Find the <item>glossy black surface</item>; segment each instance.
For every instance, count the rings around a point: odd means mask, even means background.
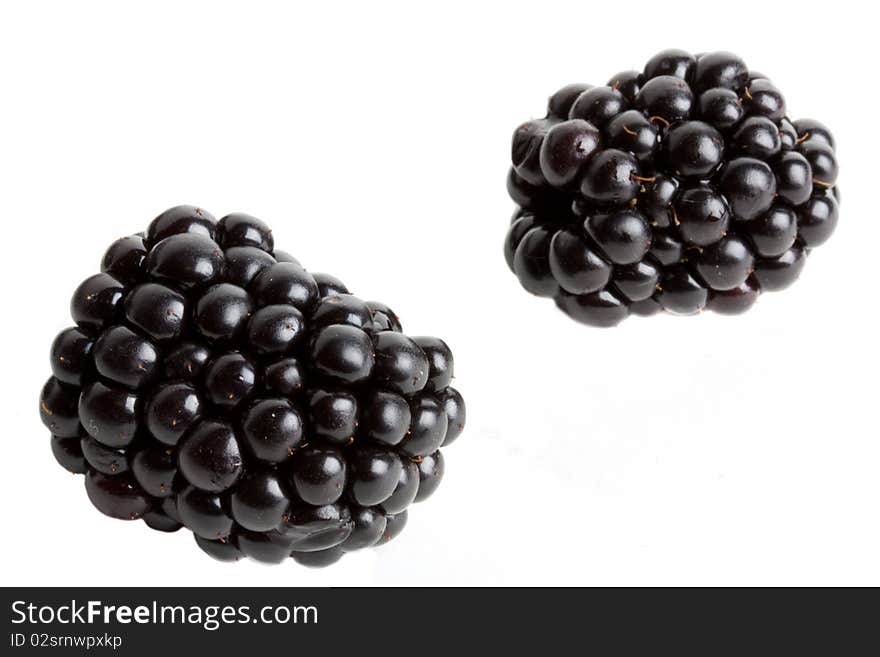
[[[53,376],[61,382],[73,386],[82,386],[84,373],[88,373],[92,368],[90,357],[94,343],[93,339],[76,326],[62,330],[55,338],[50,349],[50,362]]]
[[[514,264],[515,252],[524,235],[538,224],[535,216],[531,214],[524,214],[513,221],[509,227],[505,240],[503,249],[506,262],[510,271],[515,273]]]
[[[799,230],[798,234],[806,247],[813,248],[822,245],[830,238],[837,226],[839,215],[838,202],[832,193],[818,193],[810,198],[804,205],[798,208],[797,217]]]
[[[175,482],[173,493],[171,496],[155,500],[158,502],[157,506],[163,513],[176,522],[182,522],[178,511],[177,494],[185,488],[182,478],[177,478]]]
[[[277,263],[272,255],[261,249],[253,246],[228,247],[225,251],[225,278],[226,282],[245,288],[265,269]]]
[[[319,506],[336,502],[341,496],[345,489],[347,478],[347,465],[345,457],[340,449],[332,446],[315,446],[299,450],[290,461],[289,476],[290,482],[300,499],[308,504]]]
[[[355,327],[344,325],[331,325],[320,330],[316,335],[311,348],[311,360],[315,372],[329,379],[343,383],[353,384],[368,379],[372,373],[374,362],[373,344],[368,334]]]
[[[666,309],[679,314],[692,314],[706,308],[710,295],[718,312],[730,314],[748,309],[760,292],[776,289],[800,270],[796,246],[808,251],[828,240],[838,221],[839,171],[832,134],[825,125],[810,119],[790,120],[783,92],[766,75],[749,69],[738,55],[719,51],[695,55],[672,48],[652,56],[642,72],[631,70],[612,75],[607,86],[569,85],[551,96],[547,116],[523,123],[514,136],[507,191],[516,204],[504,242],[505,261],[525,290],[537,296],[554,298],[556,305],[575,320],[594,326],[613,326],[630,314],[649,316]]]
[[[359,407],[357,399],[353,394],[343,390],[328,390],[316,389],[311,394],[309,401],[309,426],[311,431],[328,443],[339,445],[347,445],[353,442],[359,423]]]
[[[380,332],[373,337],[374,355],[374,366],[372,372],[372,380],[380,387],[408,395],[418,392],[425,387],[429,374],[429,364],[426,355],[413,339],[400,333],[392,332]]]
[[[80,446],[84,458],[90,468],[103,474],[110,475],[120,474],[129,471],[129,466],[126,451],[119,449],[115,449],[105,446],[88,435],[81,438]]]
[[[776,179],[768,164],[754,158],[742,157],[730,161],[723,169],[719,181],[719,189],[725,196],[735,217],[744,220],[750,220],[756,218],[769,209],[776,195]]]
[[[378,507],[351,507],[351,515],[353,526],[351,533],[340,546],[346,552],[362,549],[373,546],[380,540],[386,529],[386,516]]]
[[[94,506],[102,513],[113,518],[123,520],[136,520],[143,516],[152,506],[149,498],[128,473],[110,476],[90,469],[85,476],[85,486],[88,497]]]
[[[674,265],[664,271],[655,297],[665,310],[672,313],[685,315],[699,312],[706,307],[708,299],[708,291],[690,272],[685,265]]]
[[[224,509],[221,498],[217,495],[191,486],[178,493],[176,508],[183,525],[197,535],[210,540],[217,540],[229,535],[232,530],[233,522]]]
[[[560,187],[570,186],[577,179],[585,163],[600,146],[601,135],[596,126],[582,119],[573,119],[556,124],[548,130],[541,144],[539,156],[540,169],[545,180],[551,184]]]
[[[654,155],[659,144],[658,137],[659,132],[657,124],[648,119],[643,113],[637,110],[628,110],[616,116],[606,124],[604,131],[607,146],[619,150],[629,152],[639,159],[645,159]]]
[[[777,194],[783,199],[794,206],[804,204],[813,192],[813,177],[812,168],[806,158],[799,152],[789,151],[784,153],[771,164],[777,181]]]
[[[785,289],[796,281],[803,269],[805,262],[806,254],[803,248],[796,244],[777,258],[767,259],[760,259],[756,262],[754,276],[763,291],[775,291]]]
[[[836,149],[836,142],[830,130],[822,123],[813,119],[798,119],[793,122],[793,126],[800,142],[815,141],[820,141],[825,143],[833,149]]]
[[[684,246],[681,241],[677,236],[667,232],[655,233],[649,254],[655,260],[664,267],[669,266],[678,262],[682,259],[684,252]]]
[[[232,213],[221,218],[217,226],[217,241],[226,249],[232,247],[255,247],[270,253],[274,250],[274,241],[271,230],[267,224],[260,219],[244,213]]]
[[[441,392],[437,393],[436,398],[443,408],[447,417],[447,428],[442,445],[444,447],[450,444],[457,439],[464,429],[466,422],[466,406],[462,395],[454,388],[450,386]]]
[[[394,514],[402,512],[412,504],[418,492],[419,484],[419,471],[417,463],[410,459],[401,459],[402,466],[396,488],[390,497],[380,504],[380,508],[387,514]]]
[[[694,88],[699,92],[716,87],[720,87],[738,91],[745,86],[749,79],[748,69],[742,59],[736,55],[728,52],[713,52],[704,54],[697,59],[693,74],[693,80]]]
[[[622,94],[629,104],[633,103],[641,87],[645,80],[645,76],[641,72],[633,70],[629,70],[620,72],[611,77],[607,83],[607,86],[617,90]]]
[[[227,562],[234,562],[240,560],[244,556],[237,546],[237,541],[232,537],[221,540],[211,540],[194,533],[196,544],[207,554],[218,561]]]
[[[188,233],[214,240],[216,233],[216,219],[208,212],[200,207],[188,205],[180,205],[169,209],[157,216],[150,224],[146,232],[145,243],[151,248],[160,241],[173,235]]]
[[[407,523],[408,517],[408,510],[399,514],[386,516],[386,527],[381,538],[375,545],[379,546],[386,544],[401,534]]]
[[[673,76],[685,80],[690,78],[696,64],[696,58],[691,54],[686,51],[679,49],[667,49],[659,53],[650,59],[645,66],[644,71],[644,75],[645,79],[651,79],[660,76]]]
[[[179,465],[180,471],[192,485],[202,490],[217,493],[227,490],[237,482],[243,472],[243,462],[240,447],[233,427],[228,423],[212,420],[205,420],[198,424],[181,443],[179,449]]]
[[[178,206],[160,215],[146,232],[114,242],[104,256],[101,274],[90,277],[75,291],[70,310],[78,326],[65,329],[54,340],[49,353],[53,374],[40,393],[40,416],[52,435],[50,443],[55,460],[68,472],[86,475],[87,495],[101,512],[116,518],[144,520],[138,531],[175,532],[185,527],[193,532],[200,548],[216,559],[233,562],[244,556],[267,564],[290,559],[306,566],[330,566],[347,551],[366,547],[401,531],[409,504],[430,494],[442,474],[442,457],[437,448],[455,440],[465,424],[465,400],[450,385],[455,363],[449,345],[435,337],[405,337],[398,315],[387,304],[355,298],[341,281],[328,274],[309,274],[292,255],[274,248],[269,226],[244,214],[228,215],[219,222],[195,206]],[[573,194],[558,203],[542,204],[551,196],[535,189],[548,225],[559,226],[571,212]],[[641,75],[623,81],[633,95]],[[511,265],[520,239],[510,246]]]
[[[610,278],[612,269],[595,248],[591,247],[582,231],[571,228],[557,231],[550,242],[549,261],[550,270],[554,278],[564,290],[573,294],[584,294],[596,291],[604,287]]]
[[[235,536],[236,543],[241,553],[250,559],[259,563],[270,564],[277,564],[282,562],[291,555],[291,541],[277,532],[260,533],[242,529],[237,532]]]
[[[547,196],[546,192],[542,188],[534,186],[523,179],[518,175],[512,166],[508,172],[506,183],[508,194],[515,203],[523,207],[530,208],[536,208],[541,206]]]
[[[636,107],[644,113],[649,119],[656,120],[665,125],[690,118],[695,105],[694,96],[687,82],[675,76],[663,75],[648,80],[642,87],[636,99]]]
[[[373,319],[372,313],[366,302],[353,295],[341,293],[343,294],[334,294],[321,299],[312,312],[310,320],[310,325],[313,330],[336,324],[343,324],[367,330],[372,327]]]
[[[702,249],[696,258],[695,267],[703,281],[714,290],[727,290],[737,287],[743,283],[753,271],[755,259],[750,247],[746,241],[732,234],[728,234],[720,240]]]
[[[73,293],[70,306],[70,314],[77,325],[88,331],[98,331],[117,317],[117,309],[123,299],[124,287],[122,283],[108,274],[102,273],[91,276],[81,283]]]
[[[731,146],[733,151],[740,155],[764,160],[768,160],[780,152],[782,145],[779,130],[775,123],[765,116],[750,116],[741,122],[733,132]]]
[[[130,325],[156,341],[171,340],[177,338],[181,333],[188,316],[189,303],[181,293],[167,286],[156,283],[145,283],[135,286],[127,295],[123,305],[126,320]]]
[[[249,320],[254,311],[254,304],[249,294],[243,288],[227,283],[221,283],[208,288],[199,298],[195,305],[194,312],[194,324],[199,333],[209,341],[227,342],[234,342],[243,334]]]
[[[318,272],[311,274],[318,285],[319,295],[322,298],[339,294],[350,294],[349,290],[341,280],[330,274]]]
[[[154,530],[169,533],[180,530],[183,526],[182,524],[169,517],[160,510],[156,509],[152,509],[143,514],[142,519],[147,526]]]
[[[696,185],[683,189],[674,203],[674,221],[677,227],[679,235],[686,241],[697,246],[705,246],[718,241],[726,234],[731,222],[730,212],[725,198],[711,187],[704,185]]]
[[[661,270],[651,259],[645,259],[629,265],[615,267],[613,279],[614,288],[632,302],[644,300],[652,296],[659,281]]]
[[[445,472],[445,464],[442,452],[438,451],[433,454],[421,458],[417,463],[418,467],[419,482],[418,491],[414,500],[415,504],[421,502],[429,498],[438,488]]]
[[[412,339],[426,357],[428,365],[428,376],[423,389],[428,392],[441,391],[449,385],[454,375],[454,357],[448,345],[439,338],[428,336],[416,336]]]
[[[627,317],[629,313],[628,308],[619,295],[606,288],[597,292],[584,295],[573,295],[566,293],[560,294],[555,300],[558,307],[567,315],[579,323],[597,327],[613,327]]]
[[[445,439],[448,428],[448,418],[444,407],[436,397],[426,394],[415,397],[410,401],[411,413],[411,423],[409,431],[398,446],[401,453],[411,457],[420,457],[434,452],[440,447]]]
[[[65,438],[57,436],[52,436],[50,440],[51,450],[58,464],[67,471],[74,474],[85,474],[87,470],[87,466],[80,447],[80,438],[75,436]]]
[[[39,407],[41,420],[46,427],[53,435],[63,438],[74,437],[78,436],[80,432],[78,412],[78,406],[80,394],[79,388],[65,384],[52,376],[44,385],[40,394]]]
[[[232,517],[237,524],[251,531],[269,531],[280,525],[290,502],[275,471],[268,469],[254,469],[244,474],[236,485],[230,496],[230,506]]]
[[[569,113],[569,119],[581,119],[601,129],[607,122],[629,107],[629,103],[620,91],[609,86],[590,88],[580,94],[571,107]]]
[[[595,154],[589,161],[585,169],[580,188],[581,194],[589,201],[601,204],[622,204],[627,203],[636,197],[640,186],[638,165],[634,156],[626,152],[615,149],[606,149]]]
[[[778,122],[780,134],[780,139],[783,151],[789,151],[796,148],[798,140],[797,132],[793,124],[788,119],[784,118]]]
[[[667,229],[674,223],[673,205],[681,185],[680,181],[675,177],[666,175],[655,175],[651,181],[643,184],[639,195],[638,206],[648,219],[654,229]]]
[[[158,280],[170,282],[183,288],[190,288],[207,285],[216,281],[221,277],[224,265],[223,253],[218,245],[206,237],[193,233],[185,233],[167,237],[152,247],[145,260],[145,268],[148,274]]]
[[[124,326],[115,326],[104,331],[94,345],[93,354],[95,368],[100,375],[110,381],[134,389],[141,388],[153,382],[159,373],[160,366],[158,349],[155,344]]]
[[[782,93],[773,83],[766,79],[752,79],[743,93],[743,103],[748,113],[755,115],[765,116],[774,121],[782,119],[786,114],[786,102]]]
[[[303,566],[313,568],[323,568],[332,565],[341,559],[345,552],[340,546],[335,546],[327,549],[308,552],[292,551],[290,557],[297,563]]]
[[[798,222],[796,213],[789,206],[777,202],[762,216],[743,225],[744,230],[755,250],[756,255],[767,257],[777,257],[789,249],[794,243],[798,234]]]
[[[514,133],[511,144],[511,159],[516,174],[529,185],[541,186],[547,182],[542,172],[540,162],[540,154],[543,142],[548,131],[552,126],[554,122],[544,119],[539,119],[526,122],[517,128]]]
[[[166,379],[194,380],[199,377],[202,371],[211,359],[211,352],[209,348],[202,344],[190,342],[179,342],[166,351],[162,362],[163,374]]]
[[[141,237],[135,235],[117,239],[108,248],[101,261],[101,271],[126,284],[136,281],[141,276],[147,251],[144,241]]]
[[[250,452],[256,459],[269,463],[279,463],[289,458],[304,439],[304,425],[302,415],[287,399],[261,399],[255,402],[244,412],[241,422],[241,435]]]
[[[174,482],[178,471],[177,464],[177,455],[174,449],[165,445],[154,444],[138,451],[131,460],[130,466],[134,477],[141,487],[150,495],[157,498],[170,498],[174,493]]]
[[[304,369],[298,360],[294,358],[283,358],[272,363],[265,368],[263,378],[263,385],[266,391],[273,396],[292,397],[303,389],[306,379]]]
[[[811,166],[814,184],[819,187],[828,188],[835,184],[839,173],[839,169],[834,151],[828,144],[816,139],[805,141],[798,145],[799,152],[804,156]]]
[[[643,317],[649,317],[655,315],[663,310],[663,308],[657,300],[653,297],[643,300],[631,303],[629,309],[631,314]]]
[[[380,504],[389,498],[394,491],[401,476],[402,464],[401,458],[393,451],[389,449],[369,446],[353,447],[348,456],[349,469],[348,480],[348,492],[354,502],[361,506],[371,506]]]
[[[552,230],[540,226],[536,226],[530,230],[522,237],[514,255],[514,272],[525,290],[538,296],[552,296],[556,294],[559,287],[550,270],[549,257],[550,242],[554,234]]]
[[[153,390],[146,403],[144,417],[147,430],[159,441],[170,446],[175,446],[186,432],[201,419],[203,411],[203,403],[198,391],[193,385],[180,382],[159,385]]]
[[[710,293],[707,308],[718,313],[728,315],[737,315],[745,312],[753,306],[760,294],[760,290],[756,280],[750,279],[736,287],[723,291],[712,290]]]
[[[366,301],[367,305],[370,310],[373,321],[373,330],[380,331],[388,330],[398,332],[402,332],[402,326],[399,317],[390,307],[383,303],[374,301]]]
[[[723,159],[725,150],[724,139],[716,128],[702,121],[684,121],[673,125],[667,130],[663,141],[665,157],[677,176],[705,178],[718,168]]]
[[[305,319],[300,311],[293,306],[277,304],[262,307],[251,316],[248,322],[246,330],[246,339],[248,347],[261,356],[277,356],[290,354],[296,347],[305,341],[307,333]]]
[[[642,213],[635,209],[629,209],[615,210],[613,213],[595,215],[585,222],[586,229],[604,254],[615,264],[622,265],[632,264],[642,259],[648,252],[651,246],[652,232],[648,221]]]
[[[732,128],[740,122],[745,114],[745,109],[736,91],[723,88],[713,88],[700,95],[698,102],[698,114],[700,118],[722,130]]]
[[[577,98],[585,91],[591,87],[591,85],[579,83],[575,83],[564,86],[551,95],[548,101],[548,115],[557,119],[562,120],[567,119],[571,108]]]
[[[294,504],[289,508],[279,529],[280,535],[290,542],[292,551],[303,552],[314,552],[328,549],[341,544],[351,535],[354,525],[348,505],[335,503],[321,506],[310,506]]]
[[[118,448],[125,447],[131,443],[137,432],[140,424],[139,420],[141,403],[137,396],[130,391],[120,387],[110,387],[100,382],[95,382],[82,389],[78,407],[79,420],[85,430],[93,437],[105,445]]]
[[[205,387],[204,391],[208,400],[221,407],[235,407],[251,396],[254,391],[257,380],[257,374],[255,366],[250,360],[240,353],[227,353],[216,358],[206,369],[204,379]]]
[[[377,442],[392,446],[399,444],[409,430],[412,416],[409,402],[401,395],[392,392],[376,390],[370,393],[362,399],[359,430],[364,437]]]

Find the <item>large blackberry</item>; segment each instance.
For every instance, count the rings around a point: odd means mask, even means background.
[[[40,396],[40,417],[52,433],[51,446],[56,459],[67,470],[85,475],[86,494],[99,511],[122,520],[140,519],[159,531],[192,530],[199,546],[214,558],[231,562],[245,556],[264,562],[279,562],[288,557],[309,566],[329,565],[346,552],[388,542],[404,528],[409,505],[430,497],[443,475],[444,463],[440,448],[453,442],[463,430],[466,410],[462,397],[450,384],[454,357],[440,338],[404,336],[398,317],[385,304],[359,300],[334,276],[308,273],[294,258],[274,248],[271,230],[260,220],[240,213],[217,220],[200,208],[180,205],[159,215],[144,233],[117,240],[107,249],[100,272],[83,281],[72,297],[71,310],[76,326],[61,331],[51,347],[52,374]]]
[[[566,85],[550,97],[546,117],[524,123],[514,132],[507,190],[517,206],[503,246],[508,265],[528,292],[555,299],[557,306],[577,321],[596,326],[614,326],[632,313],[648,316],[663,309],[676,314],[692,314],[708,309],[729,315],[747,310],[762,291],[783,289],[797,279],[809,251],[827,240],[837,224],[839,198],[834,138],[825,126],[814,120],[789,121],[783,94],[763,75],[750,71],[738,56],[722,52],[693,55],[680,50],[665,50],[649,60],[643,72],[627,71],[612,77],[606,86]]]

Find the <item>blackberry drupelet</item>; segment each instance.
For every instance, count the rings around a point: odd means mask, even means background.
[[[52,435],[50,448],[59,464],[72,473],[84,474],[87,496],[104,515],[126,520],[140,519],[157,531],[191,530],[199,547],[217,560],[236,561],[243,557],[274,564],[288,557],[306,566],[328,566],[347,552],[388,542],[404,528],[410,504],[427,499],[436,490],[445,469],[440,448],[454,441],[464,428],[466,413],[462,397],[451,385],[454,361],[448,346],[437,337],[405,337],[398,316],[385,304],[355,298],[341,281],[327,274],[310,274],[291,256],[276,249],[268,225],[246,214],[231,214],[218,221],[203,209],[180,205],[157,216],[144,234],[119,239],[107,249],[100,270],[76,288],[70,307],[76,326],[61,331],[51,345],[51,375],[40,395],[40,416]],[[770,225],[767,240],[778,242]]]
[[[595,326],[613,326],[632,314],[647,316],[665,310],[674,314],[694,314],[706,309],[733,315],[749,309],[762,291],[783,289],[796,280],[811,249],[824,243],[837,226],[839,197],[834,137],[824,125],[811,119],[788,120],[784,95],[767,77],[749,70],[738,56],[723,51],[695,56],[681,50],[665,50],[650,59],[642,72],[628,70],[614,75],[605,86],[570,84],[550,96],[546,117],[524,122],[514,133],[507,189],[517,206],[503,245],[506,262],[527,292],[555,299],[557,306],[576,321]]]

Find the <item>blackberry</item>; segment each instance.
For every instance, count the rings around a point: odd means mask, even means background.
[[[328,566],[347,552],[388,542],[404,528],[410,505],[428,499],[443,478],[444,462],[440,449],[457,439],[467,419],[463,398],[452,386],[454,359],[446,343],[436,337],[406,337],[396,314],[384,303],[359,299],[333,275],[309,273],[294,257],[275,249],[273,234],[264,222],[245,214],[231,214],[219,220],[195,206],[176,206],[156,217],[145,233],[113,241],[101,262],[101,272],[86,279],[74,292],[70,310],[76,325],[59,332],[50,349],[52,375],[42,389],[39,406],[42,420],[51,433],[51,451],[62,468],[85,477],[86,494],[99,511],[116,519],[141,520],[153,530],[168,532],[189,528],[202,551],[223,562],[245,557],[274,564],[288,557],[305,566]],[[557,151],[546,156],[562,162],[601,137],[587,123],[588,131],[558,133]],[[823,218],[818,207],[811,213],[818,237]]]
[[[783,289],[796,280],[810,251],[828,240],[838,223],[839,189],[835,139],[827,127],[812,119],[789,120],[784,95],[765,75],[749,70],[741,58],[725,51],[695,55],[671,48],[652,57],[641,71],[625,71],[612,76],[606,86],[568,84],[550,97],[546,116],[523,123],[514,133],[507,190],[517,206],[503,245],[506,262],[527,292],[555,299],[557,307],[577,321],[594,326],[613,326],[632,314],[648,316],[663,310],[676,314],[695,314],[707,309],[734,315],[749,309],[762,291]],[[141,256],[136,244],[130,245],[133,261]]]

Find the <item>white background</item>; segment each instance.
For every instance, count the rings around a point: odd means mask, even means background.
[[[557,3],[522,3],[260,3],[7,2],[0,11],[0,152],[3,442],[0,498],[4,536],[0,572],[2,584],[189,585],[880,584],[880,487],[877,418],[878,325],[877,107],[875,26],[854,4],[739,2],[731,14],[699,2]],[[200,553],[187,532],[167,535],[103,517],[90,506],[79,478],[56,466],[37,412],[38,391],[49,373],[48,348],[55,333],[69,324],[67,301],[78,281],[96,271],[105,246],[116,237],[143,229],[155,213],[178,203],[198,203],[218,216],[241,209],[270,222],[278,243],[313,270],[335,273],[362,297],[383,299],[399,312],[409,333],[441,335],[452,347],[469,413],[468,430],[447,452],[447,476],[433,499],[412,509],[408,529],[389,546],[348,556],[330,569],[216,563]],[[635,318],[610,331],[575,325],[546,301],[525,294],[503,263],[501,245],[512,207],[504,188],[511,132],[520,121],[542,114],[546,96],[568,81],[602,83],[619,70],[637,67],[663,47],[734,50],[783,88],[793,117],[818,117],[836,132],[842,166],[843,218],[833,239],[811,255],[800,282],[784,293],[766,294],[745,317]]]

